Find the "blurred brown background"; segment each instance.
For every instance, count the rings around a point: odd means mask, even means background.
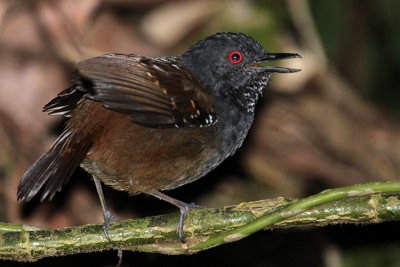
[[[82,171],[77,171],[67,186],[50,202],[39,203],[37,199],[25,205],[16,204],[16,187],[21,176],[35,159],[49,147],[61,130],[64,122],[61,117],[49,117],[40,109],[59,92],[70,85],[70,74],[74,65],[82,59],[110,52],[132,53],[150,56],[174,55],[181,53],[193,42],[216,32],[225,31],[244,32],[262,43],[267,50],[274,52],[298,52],[304,59],[275,63],[300,68],[303,72],[287,75],[276,73],[257,110],[256,122],[241,150],[206,177],[194,183],[168,193],[184,201],[214,207],[279,196],[303,197],[324,189],[369,181],[392,180],[400,177],[399,85],[400,75],[400,34],[398,30],[399,1],[340,0],[332,1],[303,0],[269,1],[236,0],[230,1],[203,0],[199,1],[135,0],[36,0],[0,0],[0,217],[1,221],[39,226],[59,227],[103,222],[101,207],[90,177]],[[303,228],[259,233],[244,240],[190,256],[168,256],[139,253],[125,253],[123,264],[127,266],[204,266],[400,266],[400,231],[396,222],[373,226],[332,226],[320,229]],[[106,188],[105,195],[115,215],[120,218],[130,218],[177,211],[174,207],[150,197],[129,195]],[[116,251],[43,260],[31,266],[75,265],[112,266],[117,262]],[[0,262],[0,266],[19,266],[24,264]]]

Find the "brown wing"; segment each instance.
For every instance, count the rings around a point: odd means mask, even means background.
[[[95,101],[100,101],[105,108],[115,111],[130,114],[131,120],[143,126],[159,128],[178,127],[204,127],[214,124],[217,119],[213,107],[213,99],[197,80],[192,78],[189,72],[172,57],[167,59],[154,59],[146,58],[135,55],[113,54],[106,55],[97,57],[82,61],[77,67],[76,82],[78,86],[78,90],[87,92],[86,97]]]
[[[49,112],[49,115],[63,115],[66,117],[71,117],[71,112],[77,107],[79,100],[83,97],[84,93],[78,90],[78,86],[77,85],[73,85],[59,93],[56,98],[53,99],[47,104],[43,107],[43,111],[45,112]]]

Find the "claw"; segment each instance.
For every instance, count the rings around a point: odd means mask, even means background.
[[[186,218],[189,211],[195,209],[201,209],[205,207],[201,206],[200,206],[193,203],[189,204],[173,198],[166,195],[158,191],[147,191],[149,192],[144,192],[146,193],[153,196],[170,203],[171,204],[179,208],[180,210],[180,218],[178,230],[178,235],[182,243],[186,243],[183,236],[184,223]]]
[[[93,175],[93,179],[95,183],[96,189],[98,193],[100,201],[102,206],[104,219],[103,230],[107,240],[111,243],[113,242],[109,236],[108,230],[109,226],[112,221],[120,221],[119,219],[115,218],[107,207],[102,189],[100,180],[94,176]],[[122,261],[122,259],[123,251],[119,249],[118,252],[118,256],[119,260],[116,266],[117,267],[121,265]]]
[[[103,230],[107,239],[110,243],[112,242],[109,236],[108,230],[109,226],[112,221],[120,221],[120,219],[115,218],[109,210],[105,210],[103,215],[104,217],[104,219]]]
[[[178,235],[182,243],[186,243],[183,236],[183,229],[185,220],[189,211],[195,209],[201,209],[205,207],[201,206],[200,206],[193,203],[189,204],[182,202],[180,203],[184,204],[178,208],[180,208],[180,220],[178,230]]]

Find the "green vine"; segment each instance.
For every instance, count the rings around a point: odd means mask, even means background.
[[[185,244],[181,243],[177,236],[178,214],[173,214],[121,221],[112,223],[108,232],[113,243],[108,242],[104,235],[101,224],[55,229],[34,227],[23,225],[0,223],[0,259],[19,261],[32,261],[51,256],[59,256],[112,249],[120,249],[169,254],[190,254],[226,243],[237,241],[263,229],[283,228],[304,225],[324,226],[328,224],[347,223],[378,223],[383,221],[396,220],[400,219],[400,182],[386,182],[370,183],[327,190],[315,195],[302,199],[289,199],[281,198],[242,203],[236,206],[213,209],[194,210],[189,213],[185,225]]]

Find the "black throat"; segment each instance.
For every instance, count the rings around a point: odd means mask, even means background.
[[[216,111],[218,115],[218,121],[215,126],[219,133],[218,137],[222,140],[219,140],[220,145],[221,153],[227,156],[234,154],[236,151],[242,144],[253,122],[254,118],[254,109],[251,111],[244,111],[242,106],[229,96],[224,97],[218,97],[215,103]]]

